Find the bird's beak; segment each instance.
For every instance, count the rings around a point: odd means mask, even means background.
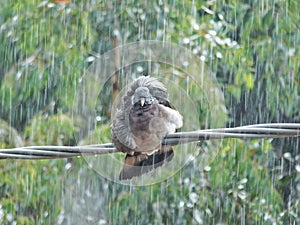
[[[140,100],[140,104],[142,107],[145,103],[145,98],[141,98]]]

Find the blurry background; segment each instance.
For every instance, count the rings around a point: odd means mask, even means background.
[[[227,127],[270,122],[300,122],[300,63],[300,29],[299,4],[297,0],[211,1],[174,0],[164,1],[95,1],[66,1],[1,0],[0,16],[0,149],[29,145],[75,145],[96,140],[100,143],[110,142],[110,104],[124,84],[113,76],[100,95],[101,103],[97,109],[102,114],[95,130],[79,140],[75,138],[85,123],[85,118],[71,114],[78,87],[91,64],[101,55],[120,45],[143,40],[156,40],[170,42],[189,49],[194,55],[206,63],[207,71],[217,77],[220,89],[224,92],[225,103],[228,113],[221,119]],[[214,161],[202,170],[200,158],[196,158],[174,176],[162,183],[144,187],[124,186],[107,180],[88,167],[84,158],[36,161],[16,160],[0,160],[0,224],[296,224],[300,223],[300,167],[299,138],[286,139],[224,140]],[[137,76],[151,73],[155,66],[131,65],[127,71]],[[198,101],[199,125],[204,123],[207,108]],[[190,94],[195,100],[201,91],[191,85]],[[177,70],[174,75],[183,86],[188,85]]]

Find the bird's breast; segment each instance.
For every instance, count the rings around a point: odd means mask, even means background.
[[[129,116],[130,122],[130,128],[131,132],[139,151],[146,151],[144,152],[152,151],[157,148],[160,144],[161,139],[166,135],[166,128],[158,105],[149,105],[145,107],[139,108],[133,107],[131,111]]]
[[[160,116],[159,107],[158,109],[157,105],[148,105],[144,107],[132,107],[131,111],[129,116],[131,127],[135,129],[132,130],[145,130],[147,126],[153,118],[158,117]]]

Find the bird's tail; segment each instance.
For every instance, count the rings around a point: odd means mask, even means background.
[[[127,154],[125,158],[123,168],[121,172],[120,171],[119,179],[121,180],[130,179],[133,177],[142,175],[151,171],[169,161],[173,158],[174,154],[173,150],[171,146],[163,146],[162,149],[156,152],[151,155],[144,154],[136,152],[134,155],[131,155]]]

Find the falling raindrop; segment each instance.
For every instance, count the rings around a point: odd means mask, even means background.
[[[0,148],[11,148],[26,145],[93,145],[110,142],[110,120],[113,96],[128,85],[130,76],[150,75],[161,78],[171,89],[170,98],[175,98],[184,115],[185,130],[231,127],[261,123],[300,123],[299,78],[299,5],[297,0],[286,1],[236,1],[232,2],[222,1],[80,1],[55,0],[51,1],[2,1],[0,11]],[[94,156],[90,162],[83,157],[63,159],[28,160],[0,160],[0,224],[221,224],[300,224],[299,208],[300,182],[299,137],[265,139],[224,139],[219,145],[219,151],[205,166],[202,156],[213,152],[214,147],[208,140],[194,145],[192,151],[188,147],[180,149],[182,158],[192,159],[178,171],[158,169],[158,173],[166,173],[168,178],[158,183],[148,180],[148,186],[136,187],[134,181],[129,181],[127,186],[113,182],[95,172],[95,166],[100,162],[107,168],[115,168],[112,158],[123,163],[124,153],[111,154],[103,161],[100,156]],[[147,42],[163,41],[160,51],[170,43],[192,53],[192,58],[182,58],[174,52],[165,51],[155,55],[153,51],[142,51],[138,48],[126,55],[124,46]],[[102,60],[94,72],[99,75],[86,82],[91,65],[98,62],[101,56],[118,49],[110,60]],[[211,75],[216,77],[218,89],[212,88],[205,78]],[[208,98],[217,90],[224,92],[224,98]],[[181,62],[178,67],[172,66],[166,59]],[[113,68],[114,72],[103,80],[100,75],[105,74]],[[139,56],[135,63],[125,64],[135,56]],[[177,94],[181,90],[186,91],[188,98]],[[185,103],[190,104],[194,110],[189,110]],[[197,76],[184,79],[193,73]],[[194,65],[203,67],[196,71]],[[197,82],[204,78],[204,83]]]

